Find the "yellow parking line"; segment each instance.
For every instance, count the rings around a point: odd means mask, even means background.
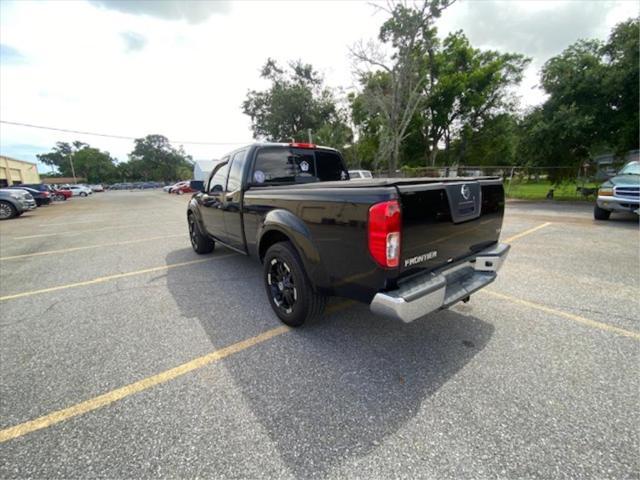
[[[118,279],[171,269],[184,266],[202,263],[232,256],[236,254],[227,254],[227,255],[171,264],[167,265],[129,272],[96,278],[91,280],[68,284],[42,289],[29,291],[0,297],[0,301],[4,301],[46,293],[73,288],[92,285]]]
[[[46,428],[69,419],[92,411],[111,404],[122,399],[164,383],[201,368],[273,338],[288,332],[291,328],[284,326],[280,326],[255,336],[210,353],[173,368],[79,403],[67,408],[53,412],[38,418],[0,431],[0,443]]]
[[[15,255],[4,257],[0,257],[0,261],[12,260],[17,259],[48,255],[61,254],[82,250],[106,247],[126,245],[131,244],[165,239],[179,237],[188,237],[184,234],[176,234],[174,235],[160,236],[134,240],[119,242],[91,245],[67,248],[65,249],[51,250],[26,254]]]
[[[566,318],[578,323],[594,328],[614,333],[640,341],[640,333],[593,320],[577,315],[559,310],[536,303],[489,290],[479,290],[482,292],[495,297],[554,315]]]
[[[82,230],[75,230],[42,234],[31,235],[25,236],[21,236],[13,237],[13,239],[18,240],[37,238],[61,235],[79,235],[85,233],[89,233],[114,229],[131,228],[154,227],[178,224],[182,224],[182,222],[167,222],[160,225],[156,224],[133,224],[113,226],[100,228],[96,229]]]
[[[551,222],[546,222],[542,224],[515,235],[511,236],[503,241],[507,243],[512,242],[518,239],[535,232],[548,226],[552,224]]]

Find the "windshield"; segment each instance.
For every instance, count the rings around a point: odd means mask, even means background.
[[[629,162],[629,163],[623,167],[619,174],[624,175],[640,175],[640,162],[636,161]]]

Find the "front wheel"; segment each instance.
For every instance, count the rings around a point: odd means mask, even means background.
[[[204,254],[211,253],[215,247],[215,242],[210,238],[202,233],[196,220],[193,214],[189,214],[188,219],[190,241],[194,251],[199,254]]]
[[[11,203],[4,201],[0,201],[0,220],[10,219],[17,216],[17,210]]]
[[[280,242],[273,245],[267,250],[264,260],[264,281],[267,294],[271,307],[283,323],[293,327],[297,327],[321,315],[326,302],[326,297],[315,291],[305,271],[297,252],[290,242]]]
[[[594,219],[599,220],[608,220],[610,217],[611,212],[607,210],[601,208],[596,204],[594,208]]]
[[[79,195],[82,197],[87,197],[87,193],[85,192],[81,192]]]

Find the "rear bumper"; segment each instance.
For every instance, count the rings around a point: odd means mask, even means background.
[[[412,321],[434,311],[448,307],[466,298],[473,293],[494,281],[499,270],[507,257],[510,246],[506,244],[498,244],[490,248],[477,253],[452,266],[448,266],[436,271],[415,277],[405,282],[396,290],[377,293],[370,304],[370,309],[374,313],[408,322]]]

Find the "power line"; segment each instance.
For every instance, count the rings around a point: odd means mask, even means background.
[[[12,125],[61,132],[104,137],[109,138],[129,140],[135,140],[142,137],[135,137],[119,135],[91,132],[60,128],[10,121],[0,120],[1,123]],[[206,142],[188,141],[170,140],[172,143],[188,145],[243,145],[252,142]]]

